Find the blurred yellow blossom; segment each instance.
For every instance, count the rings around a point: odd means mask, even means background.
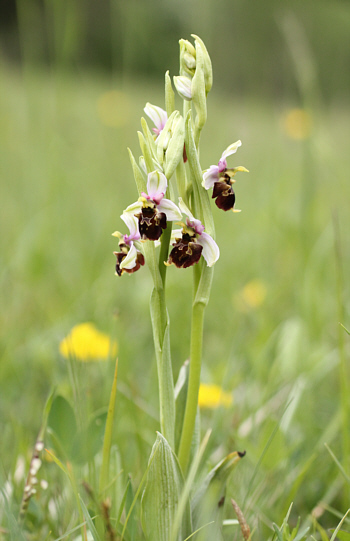
[[[66,358],[71,357],[83,362],[107,360],[110,356],[115,357],[117,352],[117,343],[111,340],[109,336],[101,332],[91,323],[87,322],[74,326],[71,331],[60,343],[59,349],[61,354]]]
[[[100,121],[105,125],[111,127],[122,127],[126,125],[129,118],[130,104],[127,95],[119,91],[113,90],[104,93],[100,95],[97,101],[97,111]]]
[[[198,403],[200,408],[205,408],[214,409],[220,406],[223,406],[227,408],[232,405],[233,401],[232,394],[224,391],[220,386],[213,384],[207,384],[201,383],[199,391]]]
[[[248,282],[238,294],[235,298],[235,304],[240,311],[246,312],[252,309],[260,307],[264,302],[266,298],[267,294],[267,289],[265,285],[260,279],[255,279]]]
[[[311,115],[309,112],[303,109],[293,108],[286,113],[283,120],[283,124],[284,130],[289,137],[296,140],[302,140],[308,138],[311,134],[313,123]]]

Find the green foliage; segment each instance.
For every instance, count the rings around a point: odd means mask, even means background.
[[[142,522],[145,533],[147,539],[157,541],[168,541],[172,532],[175,515],[183,489],[184,482],[181,470],[176,456],[166,440],[161,434],[157,434],[157,438],[152,450],[150,459],[151,463],[148,472],[146,485],[142,498]],[[176,537],[180,541],[190,535],[191,531],[191,521],[190,506],[188,502],[185,508],[179,530]]]
[[[237,452],[233,452],[222,460],[208,473],[195,490],[191,503],[193,517],[194,531],[202,527],[207,524],[198,534],[197,538],[201,541],[209,541],[210,539],[223,540],[222,527],[224,516],[224,506],[226,495],[227,480],[239,462],[241,458]]]
[[[84,464],[92,460],[96,454],[101,448],[107,415],[105,412],[94,414],[89,421],[85,428],[78,429],[74,411],[67,400],[63,396],[58,396],[54,399],[48,419],[48,427],[52,430],[51,435],[52,444],[58,455],[73,462]]]
[[[299,518],[296,526],[291,530],[288,521],[290,513],[292,507],[292,503],[280,529],[276,524],[272,524],[276,534],[277,541],[302,541],[307,539],[306,535],[311,528],[307,527],[300,530],[300,518]]]
[[[48,422],[51,433],[44,443],[54,454],[45,454],[39,480],[48,480],[48,490],[39,487],[31,504],[27,526],[33,539],[62,539],[76,536],[75,529],[101,512],[98,474],[101,461],[101,445],[112,378],[110,363],[76,363],[77,398],[69,377],[69,366],[58,356],[59,342],[75,323],[92,320],[118,339],[120,356],[120,382],[114,427],[109,487],[112,493],[111,523],[120,538],[125,524],[124,540],[144,538],[138,522],[141,489],[133,491],[127,472],[133,471],[133,487],[141,487],[158,422],[156,408],[155,363],[148,321],[150,278],[146,272],[116,284],[113,274],[114,239],[109,237],[123,208],[136,197],[124,142],[138,147],[133,133],[145,103],[145,88],[154,103],[161,105],[163,98],[151,82],[140,78],[116,84],[116,100],[128,105],[118,109],[116,125],[107,125],[100,108],[112,84],[101,74],[85,72],[70,74],[52,70],[51,74],[32,68],[29,61],[20,73],[2,63],[0,83],[2,211],[0,215],[1,293],[4,308],[0,327],[1,337],[0,448],[3,484],[10,482],[12,492],[0,506],[0,521],[15,541],[22,538],[16,519],[25,481],[19,467],[22,462],[28,470],[30,451],[41,423],[43,406],[52,381],[59,387]],[[348,104],[336,100],[326,108],[312,108],[313,130],[309,139],[295,140],[286,131],[285,114],[300,101],[289,101],[286,95],[272,102],[211,93],[207,129],[202,136],[201,164],[206,167],[218,160],[222,150],[234,137],[244,139],[240,160],[250,168],[250,177],[236,183],[235,190],[241,215],[221,216],[215,206],[217,239],[221,250],[205,327],[203,381],[213,381],[234,392],[233,408],[201,411],[202,429],[214,428],[203,458],[206,472],[234,449],[247,449],[247,455],[232,479],[228,478],[226,492],[240,502],[255,537],[265,539],[272,536],[271,522],[281,524],[291,501],[296,502],[287,522],[274,532],[283,539],[328,538],[327,529],[338,521],[328,508],[331,503],[343,515],[348,505],[347,468],[341,437],[341,409],[339,395],[337,313],[331,209],[338,209],[342,244],[350,225],[344,202],[349,195]],[[188,355],[189,314],[180,300],[178,277],[174,268],[167,274],[169,310],[173,324],[172,345],[175,375]],[[344,269],[344,327],[349,328],[347,290],[350,254],[344,250],[341,256]],[[321,527],[306,535],[308,514],[317,508]],[[181,295],[190,298],[190,278],[181,271]],[[237,525],[222,528],[225,541],[239,534]],[[346,539],[348,526],[346,519],[336,537]],[[86,494],[80,481],[88,481],[93,495]],[[348,335],[344,332],[344,353],[348,360]],[[133,162],[135,175],[144,180],[140,168]],[[243,64],[245,55],[236,54],[234,59]],[[326,441],[336,460],[324,448]],[[284,69],[293,72],[287,60]],[[299,514],[304,520],[296,527]]]

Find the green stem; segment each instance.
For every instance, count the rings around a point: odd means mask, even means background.
[[[338,324],[338,337],[339,363],[340,396],[341,402],[342,424],[342,464],[346,473],[349,474],[349,454],[350,450],[349,425],[349,394],[348,371],[347,367],[343,329]],[[343,262],[339,222],[336,213],[333,217],[333,222],[335,241],[336,271],[337,298],[338,312],[338,321],[341,323],[345,318],[345,312],[343,298],[343,286],[344,282],[343,273]],[[348,498],[348,491],[346,489],[345,498]]]
[[[118,358],[116,362],[114,375],[110,397],[104,437],[103,446],[102,462],[100,474],[99,489],[99,493],[104,499],[105,495],[104,493],[109,482],[109,474],[110,454],[112,439],[113,426],[117,385]]]
[[[163,285],[163,288],[165,288],[165,283],[167,266],[165,264],[168,258],[170,240],[171,238],[172,226],[172,222],[168,222],[167,227],[163,232],[161,238],[161,244],[159,258],[159,270]]]
[[[175,407],[174,386],[172,370],[170,346],[169,322],[165,302],[165,294],[163,288],[154,288],[151,297],[151,315],[155,350],[157,362],[159,392],[160,414],[160,423],[161,431],[171,447],[174,448],[175,440]]]
[[[159,268],[159,261],[157,258],[154,243],[147,241],[144,246],[144,253],[154,281],[154,288],[152,292],[150,304],[153,335],[157,364],[159,392],[160,414],[160,421],[161,431],[171,447],[174,448],[175,434],[175,405],[174,388],[171,359],[170,346],[170,340],[169,319],[166,307],[165,296],[165,291],[163,285],[163,280]]]
[[[190,453],[197,411],[199,387],[200,385],[201,363],[202,353],[203,329],[204,314],[205,304],[200,302],[194,302],[192,309],[191,342],[190,357],[189,379],[185,413],[183,426],[178,455],[180,465],[185,476],[189,463]]]

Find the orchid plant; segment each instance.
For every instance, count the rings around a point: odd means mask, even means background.
[[[218,208],[227,211],[231,209],[235,212],[235,194],[232,187],[236,173],[248,171],[243,166],[228,169],[227,158],[236,152],[241,145],[241,140],[229,145],[222,155],[218,163],[203,172],[199,158],[199,146],[201,133],[207,118],[207,96],[212,86],[212,67],[210,57],[202,40],[194,34],[194,45],[186,40],[180,40],[180,74],[174,78],[174,85],[182,102],[182,113],[175,108],[175,95],[168,71],[165,76],[165,110],[148,102],[143,110],[155,126],[150,129],[145,119],[141,118],[142,132],[138,133],[141,153],[138,163],[130,149],[129,154],[139,197],[123,211],[121,218],[129,230],[127,234],[113,233],[119,240],[119,249],[116,253],[116,275],[132,274],[147,265],[150,269],[154,285],[150,301],[154,343],[157,361],[160,410],[160,432],[151,455],[147,483],[143,497],[143,514],[147,519],[144,528],[147,537],[154,539],[183,539],[190,534],[195,526],[190,508],[188,517],[185,511],[184,480],[191,477],[196,459],[193,451],[198,432],[195,427],[199,421],[198,402],[202,357],[204,311],[209,299],[214,265],[219,259],[220,251],[215,239],[214,219],[208,192],[212,187],[212,195]],[[170,345],[170,323],[166,305],[165,285],[167,268],[172,264],[179,269],[193,268],[193,286],[191,336],[188,361],[182,369],[178,382],[174,387]],[[180,480],[170,488],[159,488],[159,505],[149,504],[150,486],[157,487],[157,476]],[[233,453],[216,467],[229,469],[241,457],[242,453]],[[169,514],[166,533],[158,530],[165,525],[160,514],[165,512]],[[170,459],[164,464],[159,457],[159,447]],[[166,512],[160,502],[166,498],[170,502]],[[181,228],[172,230],[173,221]],[[164,495],[161,490],[171,491]],[[158,531],[156,536],[153,527]]]

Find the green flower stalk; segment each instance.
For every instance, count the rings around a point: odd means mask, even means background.
[[[193,287],[189,373],[187,397],[178,453],[178,458],[183,474],[187,472],[190,461],[190,453],[197,413],[202,359],[204,312],[208,303],[213,276],[213,267],[220,255],[219,248],[214,239],[215,235],[214,220],[208,192],[209,188],[213,188],[212,196],[218,208],[225,210],[234,209],[235,197],[232,187],[234,175],[240,171],[248,171],[242,166],[228,170],[226,158],[235,152],[241,144],[239,140],[224,151],[218,164],[203,172],[199,159],[199,148],[200,136],[207,119],[207,96],[212,86],[212,69],[210,57],[202,40],[194,35],[195,45],[186,40],[180,40],[180,75],[173,78],[175,87],[183,103],[182,114],[176,108],[175,97],[169,73],[165,75],[165,110],[158,106],[147,103],[144,110],[154,125],[150,129],[145,119],[141,119],[142,131],[138,133],[141,152],[138,164],[130,151],[130,157],[139,196],[137,201],[127,206],[121,217],[129,230],[129,234],[115,233],[119,240],[120,251],[115,253],[117,258],[116,273],[119,277],[124,273],[131,274],[143,268],[144,264],[149,267],[154,285],[151,297],[151,315],[158,373],[161,433],[175,452],[175,402],[173,376],[170,347],[170,325],[166,302],[165,286],[167,268],[173,265],[179,269],[193,268]],[[176,222],[181,228],[172,228],[172,222]]]

